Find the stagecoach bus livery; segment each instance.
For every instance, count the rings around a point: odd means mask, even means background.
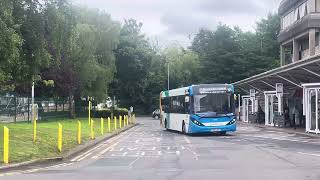
[[[210,84],[206,85],[197,85],[161,92],[160,97],[161,124],[164,128],[177,131],[188,134],[203,133],[216,133],[225,134],[228,132],[236,131],[236,126],[234,98],[234,89],[233,85],[221,84]]]

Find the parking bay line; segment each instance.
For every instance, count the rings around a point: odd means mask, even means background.
[[[298,152],[298,154],[306,155],[313,156],[320,157],[320,154],[308,153]]]

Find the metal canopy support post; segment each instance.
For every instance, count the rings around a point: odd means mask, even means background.
[[[278,77],[296,86],[300,88],[304,88],[302,86],[290,80],[279,75],[277,75]]]
[[[306,116],[306,132],[314,133],[318,134],[320,133],[319,126],[319,111],[320,113],[319,106],[320,84],[320,83],[310,83],[306,84],[301,85],[304,87],[303,98],[303,103],[304,113]]]

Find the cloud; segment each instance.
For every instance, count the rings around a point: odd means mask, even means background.
[[[160,21],[163,25],[167,27],[167,33],[169,33],[175,35],[185,35],[187,36],[195,34],[200,28],[205,28],[214,29],[217,25],[218,23],[213,19],[207,16],[198,16],[190,14],[167,13],[161,17]]]
[[[186,44],[190,43],[188,36],[196,33],[201,28],[206,27],[204,28],[214,29],[219,22],[232,26],[238,26],[246,31],[254,31],[255,27],[255,22],[264,17],[270,12],[276,12],[278,5],[281,0],[73,0],[74,2],[87,5],[89,7],[102,9],[111,14],[112,17],[117,20],[122,21],[129,18],[133,18],[143,23],[143,31],[150,37],[156,37],[164,44],[169,44],[178,41],[182,44]]]
[[[255,0],[200,0],[199,3],[196,8],[199,11],[205,11],[210,13],[211,14],[225,15],[234,14],[253,14],[255,15],[260,13],[264,11],[264,8],[259,1]]]

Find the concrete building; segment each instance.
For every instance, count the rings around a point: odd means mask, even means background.
[[[286,65],[297,61],[304,60],[308,59],[308,58],[320,53],[319,39],[320,19],[320,0],[283,0],[280,5],[278,13],[281,17],[281,28],[280,33],[278,38],[281,45],[281,65]]]
[[[241,120],[245,122],[256,120],[260,113],[263,113],[263,124],[270,126],[286,126],[288,123],[291,126],[299,126],[305,129],[306,132],[320,134],[320,48],[319,44],[320,20],[320,0],[283,0],[280,5],[278,11],[281,18],[281,27],[278,39],[280,43],[281,66],[270,71],[247,78],[238,82],[233,83],[237,90],[242,92],[241,105]]]

